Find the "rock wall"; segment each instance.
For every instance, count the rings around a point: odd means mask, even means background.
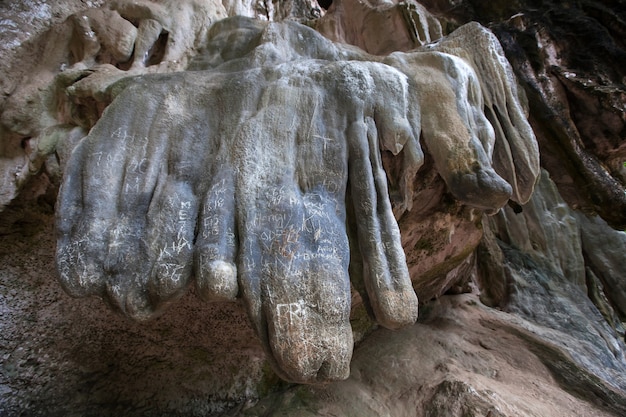
[[[1,131],[2,206],[2,361],[0,410],[7,415],[459,415],[621,415],[626,413],[623,347],[623,260],[626,235],[606,225],[621,226],[622,193],[620,119],[621,69],[602,62],[621,57],[619,7],[585,2],[560,13],[547,3],[541,14],[526,3],[485,8],[472,2],[373,3],[334,1],[330,7],[302,2],[108,2],[90,10],[70,1],[54,5],[10,3],[2,6],[7,49]],[[579,16],[581,33],[593,27],[608,56],[598,56],[593,80],[582,80],[590,71],[572,50],[576,37],[559,38],[566,16]],[[61,291],[58,279],[73,296],[98,295],[119,312],[144,321],[138,324],[108,311],[99,298],[71,299]],[[56,16],[49,28],[26,12],[28,6]],[[39,63],[26,76],[22,68],[35,55]],[[281,380],[296,382],[342,381],[302,387]],[[13,30],[31,24],[31,35]],[[574,81],[546,77],[546,70]],[[490,23],[494,33],[469,19]]]

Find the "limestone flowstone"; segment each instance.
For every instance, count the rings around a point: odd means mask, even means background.
[[[58,263],[62,281],[71,294],[103,294],[116,308],[138,319],[147,318],[168,301],[182,295],[195,275],[200,295],[207,299],[234,299],[241,290],[258,333],[288,379],[299,381],[346,378],[351,354],[349,254],[345,223],[345,194],[349,176],[351,191],[358,208],[361,249],[369,261],[366,275],[380,322],[392,327],[414,322],[417,316],[417,299],[412,289],[386,189],[386,180],[378,154],[377,124],[398,138],[408,135],[406,115],[399,112],[391,121],[375,114],[404,109],[402,97],[386,99],[399,102],[395,108],[384,108],[375,100],[383,96],[373,91],[379,78],[396,79],[399,94],[407,91],[402,73],[378,63],[309,61],[232,73],[206,72],[188,73],[143,80],[125,90],[108,109],[104,118],[74,151],[60,196]],[[334,94],[341,89],[358,94]],[[141,93],[154,84],[148,97]],[[354,82],[363,88],[354,91]],[[324,85],[330,94],[316,86]]]
[[[411,182],[424,159],[419,140],[422,134],[449,189],[462,203],[494,212],[513,197],[512,187],[491,167],[490,154],[496,135],[482,112],[483,102],[479,79],[470,65],[458,57],[436,51],[397,53],[383,60],[333,43],[307,27],[293,22],[265,24],[238,18],[225,20],[191,71],[141,76],[110,87],[120,91],[86,138],[77,145],[66,168],[57,206],[57,264],[63,286],[72,296],[99,295],[124,314],[140,320],[148,319],[185,293],[194,281],[199,295],[209,301],[244,299],[251,320],[278,374],[288,380],[307,383],[347,378],[353,343],[350,325],[350,262],[358,288],[364,288],[377,322],[394,329],[416,321],[419,304],[411,283],[380,154],[383,149],[402,159],[402,213],[412,205]],[[245,42],[229,46],[227,61],[221,51],[228,31],[248,31]],[[346,231],[346,204],[353,215],[356,233]],[[534,143],[531,129],[524,139]],[[351,259],[350,248],[360,253]]]
[[[0,6],[0,266],[0,415],[57,416],[181,415],[190,416],[412,416],[469,415],[516,416],[626,416],[624,230],[624,78],[625,11],[622,0],[481,2],[472,0],[248,0],[4,0]],[[73,173],[63,187],[78,186],[85,200],[74,199],[77,210],[66,224],[67,272],[74,295],[98,294],[78,300],[69,298],[58,285],[55,258],[54,206],[64,168]],[[412,286],[420,302],[418,323],[398,328],[415,312],[405,306],[407,286],[395,285],[403,271],[379,266],[399,264],[388,222],[397,221]],[[526,122],[527,111],[541,148],[542,179],[535,185],[538,149]],[[356,349],[352,353],[344,293],[348,275],[351,294],[350,326]],[[284,384],[278,378],[311,383],[341,378],[349,361],[350,375],[346,380],[312,385]],[[331,43],[297,25],[266,22],[295,19],[324,35]],[[100,180],[99,203],[89,196]],[[123,315],[107,311],[103,298]],[[524,88],[518,90],[512,68]]]

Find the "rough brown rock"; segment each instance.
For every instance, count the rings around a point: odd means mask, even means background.
[[[165,2],[118,3],[111,9],[123,18],[146,20],[138,51],[153,50],[147,60],[130,58],[128,45],[137,35],[132,29],[115,31],[116,14],[82,10],[84,2],[3,2],[3,38],[2,85],[9,100],[1,107],[0,154],[3,175],[1,205],[8,205],[1,215],[0,415],[290,415],[580,415],[601,416],[625,414],[623,300],[624,233],[612,229],[602,220],[572,210],[577,207],[598,213],[615,226],[623,225],[623,133],[623,14],[623,2],[501,2],[466,1],[393,4],[334,2],[326,12],[313,3],[238,1],[200,5],[213,10],[200,18],[239,14],[271,21],[290,17],[321,29],[312,19],[320,16],[330,39],[351,42],[376,53],[415,48],[450,54],[429,63],[431,70],[409,70],[416,60],[396,53],[393,58],[374,58],[346,48],[361,60],[393,64],[409,76],[409,85],[420,85],[436,97],[479,87],[484,102],[458,100],[424,125],[438,132],[448,126],[441,114],[449,114],[455,125],[474,133],[457,137],[468,156],[491,168],[511,186],[512,201],[494,217],[483,216],[480,209],[506,204],[506,198],[491,200],[480,193],[464,194],[465,186],[456,186],[452,172],[459,164],[449,157],[454,140],[439,149],[425,130],[416,136],[424,154],[418,166],[404,152],[381,151],[381,159],[410,274],[422,302],[419,323],[397,331],[378,329],[366,313],[372,302],[362,284],[353,281],[350,319],[356,345],[349,379],[322,387],[289,386],[279,381],[269,365],[240,304],[204,304],[191,294],[182,297],[161,316],[138,325],[111,314],[98,299],[71,300],[59,290],[54,272],[51,212],[58,183],[71,152],[115,97],[134,83],[115,81],[138,73],[179,71],[190,56],[194,72],[216,67],[248,53],[259,45],[257,34],[266,24],[237,18],[196,32],[178,17],[190,14]],[[429,45],[471,19],[492,25],[526,90],[509,83],[505,94],[489,92],[493,80],[511,80],[510,73],[492,73],[486,64],[503,55],[493,36],[476,24],[463,29],[474,41],[451,37]],[[523,121],[525,95],[529,97],[530,114],[542,154],[542,163],[557,185],[544,173],[535,193],[530,196],[538,170],[533,151],[514,139]],[[3,70],[18,60],[18,51],[46,58],[32,71],[41,84],[21,81],[26,67]],[[203,279],[195,292],[205,299],[232,299],[234,287]],[[79,10],[77,15],[47,34],[45,39],[72,39],[78,50],[55,40],[47,50],[34,37],[47,22],[60,23]],[[72,31],[91,28],[99,41],[67,34],[68,24]],[[502,120],[502,108],[518,104],[517,119]],[[352,259],[358,261],[354,223],[351,238]],[[433,101],[421,98],[420,112],[434,109]],[[496,138],[484,133],[483,110]],[[66,56],[79,66],[60,72]],[[441,78],[442,63],[458,75]],[[183,65],[165,58],[168,47]],[[31,34],[18,30],[32,21]],[[483,148],[486,158],[467,151]],[[275,51],[290,51],[289,41]],[[472,295],[450,296],[465,291],[475,291]]]
[[[250,416],[282,416],[388,415],[393,417],[487,415],[496,416],[548,416],[571,415],[608,416],[623,414],[625,405],[619,392],[591,375],[582,367],[573,366],[567,354],[535,333],[539,328],[521,319],[511,320],[511,315],[486,308],[472,295],[446,296],[431,304],[419,324],[394,332],[380,330],[370,336],[367,344],[356,350],[350,379],[324,387],[294,387],[287,391],[269,396],[250,409],[232,414]],[[582,388],[571,384],[573,379],[589,382]],[[559,380],[559,375],[567,374],[571,380]],[[602,399],[593,405],[594,397]]]

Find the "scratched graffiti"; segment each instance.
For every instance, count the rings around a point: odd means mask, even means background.
[[[300,24],[259,23],[246,20],[246,31],[256,32],[244,48],[197,59],[193,71],[137,77],[125,85],[90,132],[73,151],[59,195],[57,217],[59,235],[57,255],[59,273],[66,289],[76,295],[98,294],[123,313],[139,319],[149,318],[186,292],[194,282],[198,295],[209,302],[243,299],[253,325],[276,371],[285,379],[304,383],[346,378],[353,345],[349,320],[351,295],[349,270],[354,271],[355,286],[363,290],[377,322],[392,329],[416,321],[417,305],[389,195],[387,176],[380,158],[384,150],[402,161],[394,191],[399,197],[396,213],[410,209],[413,199],[411,182],[424,160],[419,141],[423,136],[450,192],[471,206],[497,208],[511,198],[511,188],[490,166],[493,138],[463,136],[485,122],[479,79],[463,60],[441,52],[423,51],[374,58],[355,49],[341,47]],[[421,99],[436,95],[445,114],[423,112]],[[216,21],[215,32],[240,36],[236,20],[224,25]],[[471,170],[450,165],[460,153]],[[208,51],[223,45],[208,38]]]
[[[375,87],[376,78],[397,78],[400,93],[406,88],[405,76],[390,68],[374,63],[338,64],[315,61],[310,66],[280,67],[263,73],[235,74],[239,89],[262,92],[261,109],[222,110],[241,107],[241,101],[224,107],[229,84],[211,82],[212,73],[197,73],[196,87],[179,98],[165,86],[150,93],[165,96],[170,104],[178,100],[180,121],[173,120],[171,112],[161,115],[170,124],[162,124],[159,114],[142,114],[144,107],[132,104],[137,97],[130,86],[110,107],[106,117],[149,122],[114,129],[110,135],[100,123],[76,150],[72,164],[93,166],[90,176],[78,175],[70,178],[83,186],[63,186],[60,199],[61,213],[68,206],[79,207],[73,218],[101,216],[108,232],[106,243],[72,229],[72,220],[60,222],[59,272],[69,291],[103,293],[113,306],[137,318],[149,317],[168,301],[181,295],[194,280],[198,296],[208,301],[228,301],[244,297],[257,332],[267,342],[277,370],[287,379],[302,381],[343,378],[348,370],[352,341],[349,316],[351,294],[349,277],[350,247],[346,230],[346,192],[350,186],[355,212],[364,218],[359,221],[359,249],[368,261],[370,290],[378,295],[370,298],[386,308],[373,306],[380,322],[390,328],[415,321],[418,306],[401,252],[399,233],[387,200],[386,183],[375,180],[373,170],[382,171],[378,147],[366,130],[377,128],[360,122],[364,114],[349,114],[354,107],[366,111],[359,103],[368,102],[367,111],[376,112],[376,95],[364,94]],[[351,96],[323,96],[304,92],[319,87],[310,81],[312,72],[333,90],[358,78],[371,86]],[[300,80],[296,95],[282,83],[291,76]],[[326,126],[331,113],[343,115],[341,125]],[[106,259],[92,259],[98,245],[106,247]],[[208,126],[211,133],[188,132],[187,126]],[[208,121],[199,102],[212,110]],[[386,298],[393,291],[403,294],[403,298]],[[393,120],[406,120],[407,114],[399,113]],[[304,133],[287,126],[306,126]],[[171,134],[146,134],[168,130]],[[102,289],[91,283],[105,282]],[[241,114],[251,115],[242,122]]]

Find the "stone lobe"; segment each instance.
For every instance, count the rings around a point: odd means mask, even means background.
[[[198,295],[209,301],[244,299],[251,320],[279,374],[291,381],[310,382],[347,378],[353,342],[350,324],[350,247],[360,252],[357,276],[378,323],[391,329],[415,322],[418,308],[389,194],[380,149],[404,156],[403,210],[411,208],[410,180],[424,160],[418,140],[421,132],[449,188],[463,203],[495,211],[511,197],[512,188],[492,169],[487,151],[495,139],[481,110],[481,90],[475,73],[462,59],[436,51],[394,55],[380,63],[367,54],[334,45],[311,30],[294,23],[257,25],[242,21],[256,43],[242,43],[240,55],[231,49],[231,59],[214,66],[215,49],[191,66],[197,71],[140,77],[126,84],[88,136],[78,144],[68,165],[57,208],[57,266],[65,289],[73,295],[101,295],[117,310],[144,321],[181,296],[195,280]],[[352,205],[356,243],[348,244],[345,201]],[[242,23],[225,21],[213,47],[218,49],[225,31]]]

